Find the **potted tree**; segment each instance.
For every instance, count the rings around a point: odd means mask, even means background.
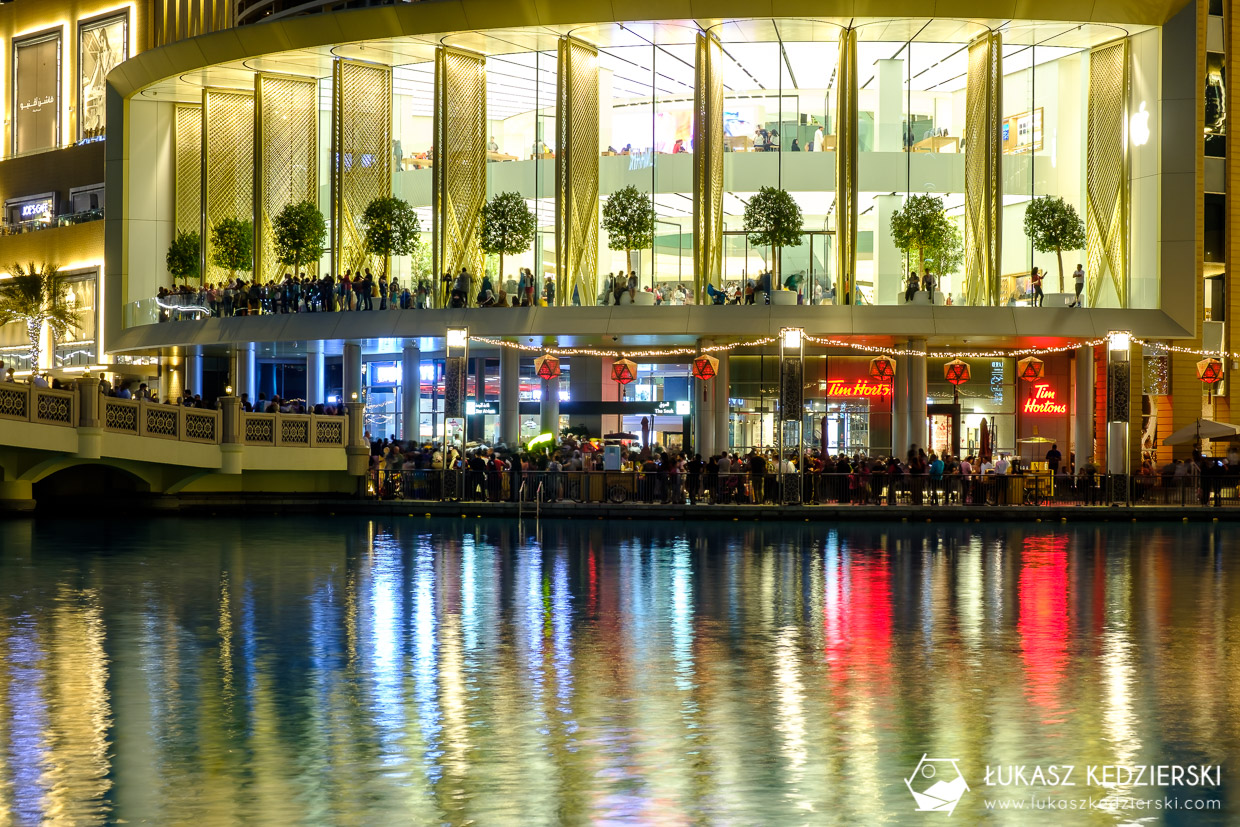
[[[211,240],[212,250],[211,263],[215,266],[228,271],[230,280],[236,280],[238,272],[248,272],[252,269],[253,243],[253,224],[248,220],[232,218],[225,218],[216,223],[211,232]]]
[[[632,251],[649,247],[653,244],[654,230],[653,202],[649,194],[641,192],[635,186],[629,185],[615,192],[606,200],[602,212],[602,227],[608,234],[608,245],[611,250],[626,252],[626,272],[633,272]],[[643,298],[646,294],[639,292],[636,296],[642,299],[642,303],[653,303],[653,294],[649,294],[649,299]]]
[[[784,246],[800,246],[803,223],[802,212],[793,197],[785,190],[772,187],[761,187],[745,206],[743,225],[750,244],[762,247],[770,247],[772,251],[772,291],[770,298],[772,304],[796,304],[796,293],[784,294],[780,274],[781,251]]]
[[[166,266],[175,283],[179,279],[184,280],[187,284],[190,278],[200,278],[200,237],[197,232],[189,231],[178,231],[170,245],[166,255]]]
[[[25,324],[29,345],[29,355],[32,369],[38,370],[42,327],[46,322],[54,339],[63,339],[79,327],[77,315],[70,306],[67,289],[59,276],[58,265],[45,263],[40,267],[31,262],[25,267],[17,263],[10,267],[11,278],[0,280],[0,326],[13,322],[21,322]]]
[[[480,246],[484,253],[499,256],[499,265],[497,273],[497,284],[502,285],[505,278],[503,259],[506,254],[518,254],[530,249],[536,231],[536,218],[521,195],[515,192],[499,193],[483,206],[481,217],[482,222]]]
[[[890,222],[892,239],[911,261],[915,254],[919,273],[925,274],[928,260],[934,267],[940,276],[958,269],[963,257],[963,246],[958,228],[946,215],[943,199],[929,194],[921,194],[908,197],[903,208],[893,212]]]
[[[415,209],[403,199],[389,196],[380,196],[372,200],[366,207],[362,216],[364,246],[368,253],[382,257],[382,274],[387,277],[391,255],[411,255],[418,244],[420,228]]]
[[[1083,250],[1086,244],[1086,229],[1084,223],[1073,206],[1058,196],[1045,196],[1031,200],[1026,209],[1024,220],[1024,230],[1035,250],[1043,253],[1056,252],[1059,274],[1059,293],[1065,294],[1063,250]]]
[[[294,276],[300,279],[302,267],[318,261],[323,254],[326,243],[326,228],[324,218],[314,203],[308,199],[297,203],[287,205],[280,211],[272,222],[274,250],[279,263],[294,268]]]

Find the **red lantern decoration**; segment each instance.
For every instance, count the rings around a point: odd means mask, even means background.
[[[871,377],[880,381],[886,381],[894,379],[895,369],[895,364],[894,360],[886,356],[880,356],[871,360],[869,372]]]
[[[535,365],[536,373],[542,380],[547,381],[562,375],[558,358],[550,354],[545,354],[535,359]]]
[[[612,379],[622,385],[626,385],[634,381],[636,377],[637,367],[635,363],[626,359],[621,359],[614,362],[612,366]]]
[[[959,359],[955,359],[945,364],[944,369],[944,375],[946,380],[952,384],[957,386],[966,382],[971,378],[971,373],[968,364]]]
[[[1196,369],[1199,380],[1207,384],[1212,384],[1219,381],[1223,378],[1223,363],[1219,359],[1212,357],[1208,357],[1196,363]]]
[[[1044,374],[1044,362],[1038,358],[1030,356],[1023,359],[1018,362],[1018,375],[1020,379],[1031,382],[1043,378]]]
[[[719,360],[716,358],[707,354],[701,354],[693,361],[692,368],[692,376],[698,380],[707,381],[716,377]]]

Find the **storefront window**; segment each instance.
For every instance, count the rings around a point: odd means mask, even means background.
[[[929,402],[929,448],[940,453],[944,451],[961,456],[978,455],[983,449],[982,423],[985,419],[991,456],[997,457],[1001,453],[1015,455],[1017,444],[1016,422],[1017,392],[1015,385],[1015,360],[1007,358],[965,359],[970,369],[970,381],[954,387],[944,376],[944,366],[950,359],[932,358],[927,360],[927,386]],[[952,417],[956,412],[947,408],[958,404],[960,444],[952,445]]]
[[[82,24],[80,29],[79,58],[79,111],[78,115],[79,135],[80,140],[100,139],[105,134],[106,111],[106,75],[128,57],[128,14],[122,14]]]
[[[60,71],[61,39],[59,33],[36,37],[16,43],[14,47],[13,138],[13,151],[18,154],[55,148],[59,144],[60,122]]]

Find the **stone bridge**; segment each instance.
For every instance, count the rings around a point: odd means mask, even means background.
[[[99,379],[85,376],[71,391],[0,382],[0,510],[33,510],[38,497],[83,498],[80,502],[155,494],[272,492],[353,494],[358,491],[370,458],[362,432],[362,405],[350,402],[346,416],[245,413],[236,397],[222,397],[220,411],[105,397]]]

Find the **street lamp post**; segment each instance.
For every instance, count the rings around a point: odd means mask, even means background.
[[[448,445],[450,420],[463,418],[465,413],[467,389],[466,378],[468,351],[468,328],[447,328],[445,341],[444,434],[445,459]]]
[[[793,421],[793,414],[797,423],[798,460],[803,450],[803,424],[804,416],[803,393],[803,362],[804,328],[783,328],[780,332],[779,360],[780,390],[777,435],[780,502],[788,502],[788,493],[785,487],[784,471],[785,451],[785,426],[788,421]],[[799,462],[797,469],[797,494],[801,492],[801,474],[803,462]]]
[[[1110,498],[1112,502],[1119,500],[1121,479],[1123,487],[1122,498],[1125,503],[1129,503],[1130,454],[1129,450],[1130,428],[1131,334],[1126,331],[1112,331],[1107,336],[1107,471],[1111,484]]]

